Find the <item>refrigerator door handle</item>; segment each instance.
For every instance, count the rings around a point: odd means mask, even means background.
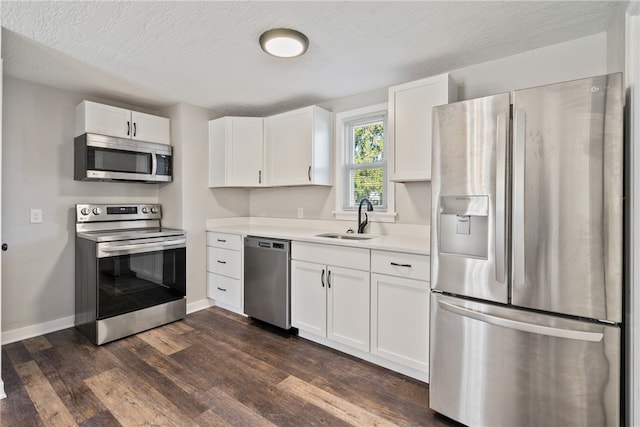
[[[505,235],[506,223],[505,219],[506,201],[505,196],[507,180],[505,179],[506,173],[506,150],[508,126],[507,119],[507,112],[503,112],[497,115],[496,155],[496,195],[495,240],[495,277],[497,282],[504,283],[506,274],[505,263]]]
[[[490,324],[520,331],[553,337],[595,342],[600,342],[604,336],[604,332],[599,332],[579,331],[534,324],[483,313],[443,301],[439,301],[439,306],[443,309],[459,315],[481,321]]]
[[[525,264],[524,206],[525,187],[524,185],[525,175],[525,135],[526,115],[524,110],[520,109],[515,109],[514,114],[514,134],[513,157],[513,204],[514,208],[513,215],[513,230],[514,264],[513,274],[514,276],[514,286],[525,286]]]

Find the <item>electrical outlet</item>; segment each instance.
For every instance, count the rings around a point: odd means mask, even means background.
[[[30,212],[30,223],[42,223],[43,219],[43,210],[41,209],[31,209]]]
[[[304,214],[303,209],[302,207],[298,208],[297,209],[297,217],[300,219],[304,218]]]

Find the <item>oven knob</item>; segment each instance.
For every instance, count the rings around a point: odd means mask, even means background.
[[[155,214],[159,212],[159,209],[156,207],[152,207],[151,210],[152,213]]]
[[[149,208],[145,206],[145,207],[142,208],[142,212],[143,214],[147,214],[149,212]]]
[[[91,213],[90,209],[85,207],[81,209],[81,214],[84,215],[89,215],[90,211]]]
[[[94,215],[100,215],[101,213],[101,209],[97,207],[95,208],[94,208],[92,212],[93,212]]]

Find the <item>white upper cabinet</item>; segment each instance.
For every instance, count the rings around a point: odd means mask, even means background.
[[[170,119],[162,117],[88,101],[83,101],[76,106],[75,137],[87,132],[142,141],[170,144]]]
[[[158,116],[134,111],[131,111],[131,120],[133,125],[133,129],[131,138],[135,140],[154,142],[166,144],[170,144],[170,119]]]
[[[264,185],[263,152],[263,118],[245,117],[223,117],[209,122],[209,187],[258,187]]]
[[[431,159],[432,107],[457,101],[457,86],[448,74],[433,77],[395,86],[389,88],[389,106],[388,137],[391,180],[399,182],[418,181],[427,181],[431,179]]]
[[[268,186],[322,185],[332,185],[331,174],[331,135],[332,119],[331,112],[314,106],[304,108],[272,116],[265,119],[265,162]]]

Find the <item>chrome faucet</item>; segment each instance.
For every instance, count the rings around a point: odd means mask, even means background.
[[[372,212],[373,210],[373,206],[371,202],[366,198],[363,198],[359,204],[358,211],[358,233],[362,234],[363,232],[364,234],[365,229],[368,224],[368,216],[366,212],[364,214],[364,221],[362,221],[362,213],[361,215],[362,207],[363,203],[367,202],[367,211]]]

